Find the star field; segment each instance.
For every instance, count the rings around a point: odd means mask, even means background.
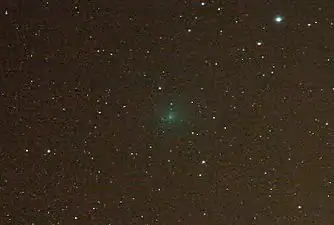
[[[233,224],[276,225],[330,225],[334,223],[334,0],[310,1],[178,1],[174,0],[158,1],[44,1],[5,1],[0,4],[1,38],[0,137],[0,225],[5,224],[116,225],[174,225],[228,225]]]

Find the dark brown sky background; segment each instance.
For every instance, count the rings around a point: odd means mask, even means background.
[[[266,225],[270,224],[309,225],[334,225],[334,0],[306,1],[147,1],[10,1],[0,2],[0,55],[1,59],[0,84],[0,224],[29,225],[59,224],[64,225],[132,225],[190,225]]]

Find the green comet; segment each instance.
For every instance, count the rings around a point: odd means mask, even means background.
[[[162,118],[163,121],[167,123],[171,124],[176,122],[176,114],[173,110],[169,110],[166,116]]]
[[[172,102],[170,102],[169,105],[165,105],[164,107],[160,107],[160,110],[156,113],[158,113],[155,121],[157,122],[156,131],[161,139],[161,148],[163,148],[167,143],[171,141],[178,140],[188,135],[189,135],[189,122],[186,121],[184,107],[180,104],[175,104]]]

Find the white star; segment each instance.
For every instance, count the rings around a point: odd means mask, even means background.
[[[278,16],[275,17],[275,22],[280,23],[283,21],[283,17],[282,17],[278,15]]]

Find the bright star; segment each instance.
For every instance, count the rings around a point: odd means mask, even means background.
[[[278,15],[278,16],[275,17],[275,22],[280,23],[283,21],[283,17]]]

